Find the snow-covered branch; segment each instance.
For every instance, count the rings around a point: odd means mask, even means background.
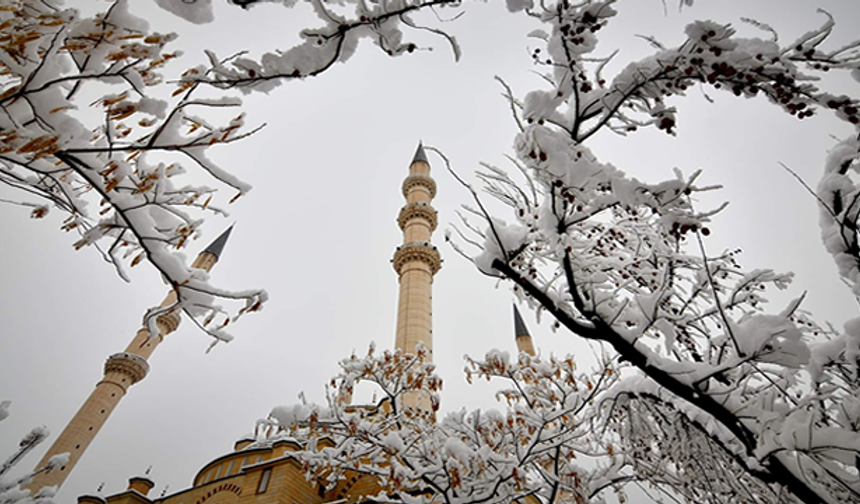
[[[853,406],[857,390],[858,322],[848,322],[843,335],[821,328],[801,308],[802,296],[777,313],[764,312],[767,290],[787,288],[793,275],[765,269],[744,271],[736,261],[737,251],[711,253],[706,245],[714,224],[710,220],[722,207],[702,212],[692,205],[697,193],[719,188],[700,184],[700,171],[656,183],[641,182],[598,158],[585,144],[601,130],[627,135],[652,125],[671,134],[677,126],[677,112],[668,102],[698,83],[746,97],[761,95],[799,120],[821,111],[832,112],[858,131],[858,99],[827,93],[810,72],[860,69],[860,41],[827,50],[833,19],[784,48],[774,40],[737,38],[732,27],[707,21],[689,24],[685,43],[671,50],[659,45],[654,55],[626,66],[615,77],[605,76],[609,58],[593,58],[598,33],[615,15],[613,0],[522,6],[549,27],[533,34],[546,41],[543,50],[535,50],[535,64],[549,68],[545,77],[552,89],[531,91],[519,102],[508,87],[505,92],[521,130],[514,142],[519,178],[489,165],[477,175],[488,194],[513,210],[508,222],[486,212],[483,203],[470,212],[486,222],[466,243],[480,244],[473,260],[482,273],[512,281],[515,294],[580,337],[608,344],[621,360],[638,369],[638,376],[618,382],[603,400],[609,415],[601,417],[605,428],[614,428],[638,478],[666,487],[689,502],[860,502],[858,427]],[[830,155],[818,193],[825,246],[833,254],[841,274],[857,293],[858,265],[858,191],[852,177],[860,151],[857,136],[839,145]]]
[[[412,504],[439,502],[453,504],[508,503],[519,500],[530,502],[592,502],[637,478],[629,469],[627,460],[595,431],[597,408],[592,407],[596,399],[618,381],[618,368],[607,361],[600,373],[593,375],[577,371],[572,357],[543,359],[522,353],[515,362],[504,352],[492,351],[482,360],[468,359],[467,379],[501,380],[506,386],[496,395],[506,411],[456,411],[436,421],[437,397],[442,382],[432,372],[434,366],[424,363],[426,353],[376,352],[372,350],[364,357],[353,356],[341,362],[342,372],[330,384],[327,407],[304,404],[275,408],[265,422],[267,442],[282,436],[302,442],[306,449],[298,454],[310,479],[333,489],[342,481],[354,481],[356,476],[373,478],[366,496],[382,502]],[[354,386],[362,382],[372,384],[383,398],[368,405],[350,404]],[[431,410],[400,407],[414,394],[430,396]]]
[[[51,458],[45,467],[39,468],[16,477],[11,477],[8,473],[31,451],[49,436],[49,430],[43,426],[32,429],[20,442],[17,450],[0,465],[0,504],[54,504],[52,499],[57,487],[46,487],[41,489],[34,495],[30,496],[30,491],[21,488],[31,481],[33,477],[42,472],[57,468],[68,462],[69,454],[67,453],[57,455]],[[10,401],[1,401],[0,406],[0,421],[8,417]]]
[[[302,30],[300,34],[303,42],[291,48],[263,54],[259,59],[241,56],[222,63],[211,53],[212,72],[206,75],[194,73],[183,76],[182,85],[187,86],[204,83],[221,88],[237,88],[246,93],[257,91],[267,92],[286,81],[317,76],[330,69],[335,63],[348,61],[355,53],[361,39],[369,39],[390,57],[409,54],[421,49],[416,43],[405,40],[406,31],[428,31],[442,38],[450,47],[456,60],[460,58],[460,48],[456,38],[441,29],[419,24],[413,17],[418,12],[443,8],[457,8],[461,0],[400,0],[392,2],[367,2],[363,0],[348,0],[344,2],[329,2],[325,0],[306,0],[322,26]],[[169,10],[188,9],[187,19],[212,19],[211,6],[181,7],[169,6],[165,1],[161,5]],[[295,0],[276,0],[290,9],[300,3]],[[242,2],[245,8],[258,2]]]
[[[95,246],[123,279],[128,278],[124,268],[148,260],[177,294],[177,302],[167,309],[194,317],[209,335],[224,341],[231,337],[222,327],[243,313],[259,309],[267,297],[265,291],[228,292],[210,285],[206,273],[190,268],[180,250],[199,236],[205,213],[227,215],[213,201],[217,188],[178,182],[186,172],[201,172],[217,183],[236,191],[231,202],[252,188],[215,163],[206,154],[211,147],[235,142],[254,132],[245,130],[242,112],[224,125],[213,125],[194,113],[225,107],[239,107],[242,103],[235,98],[201,99],[195,97],[196,86],[181,86],[170,98],[161,74],[166,65],[181,54],[164,49],[177,36],[149,31],[147,23],[129,14],[126,0],[111,2],[103,13],[83,19],[75,9],[64,9],[50,1],[23,0],[10,3],[1,13],[3,42],[0,48],[0,74],[4,77],[0,100],[0,182],[19,191],[33,218],[44,218],[52,208],[66,214],[61,229],[80,234],[74,248]],[[76,99],[84,85],[100,92],[109,84],[114,92],[102,95],[89,105],[100,112],[86,114]],[[207,323],[223,312],[223,320]],[[237,306],[220,307],[224,300]]]

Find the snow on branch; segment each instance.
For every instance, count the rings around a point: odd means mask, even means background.
[[[334,491],[344,482],[368,477],[373,484],[364,486],[367,497],[381,502],[411,504],[442,502],[450,504],[507,503],[522,499],[528,502],[581,502],[600,501],[604,495],[620,491],[623,484],[636,479],[625,457],[595,432],[594,401],[618,381],[618,367],[607,360],[596,375],[577,371],[573,357],[543,359],[522,353],[513,361],[507,353],[493,350],[480,360],[467,359],[466,377],[501,381],[505,386],[497,396],[505,410],[456,411],[435,419],[441,382],[420,348],[416,354],[386,351],[378,354],[372,348],[366,356],[353,356],[341,362],[341,372],[329,385],[327,407],[304,404],[276,407],[262,424],[265,432],[258,444],[286,438],[301,442],[305,449],[297,454],[309,480],[318,482],[328,491]],[[354,386],[361,382],[372,384],[381,397],[366,406],[351,402]],[[401,407],[413,393],[431,396],[432,410],[424,411]]]
[[[362,0],[349,0],[342,2],[331,2],[324,0],[306,0],[323,26],[301,30],[303,42],[291,48],[263,54],[259,59],[240,56],[218,64],[215,55],[209,56],[213,63],[212,72],[205,75],[195,72],[183,76],[182,85],[190,87],[202,82],[220,88],[237,88],[246,93],[254,91],[267,92],[288,80],[314,77],[330,69],[335,63],[348,61],[355,52],[361,39],[368,38],[390,57],[409,54],[421,49],[416,43],[406,41],[404,27],[418,31],[428,31],[444,39],[458,61],[461,51],[455,37],[440,29],[422,25],[415,21],[412,16],[421,11],[439,8],[454,8],[460,5],[460,0],[400,0],[392,2],[366,2]],[[278,1],[290,9],[297,4],[297,0]],[[256,2],[242,2],[244,7]]]
[[[505,95],[520,129],[515,139],[514,176],[487,164],[477,175],[486,193],[511,209],[509,217],[488,213],[480,200],[465,208],[485,226],[467,222],[458,247],[478,246],[472,259],[482,273],[511,281],[515,295],[580,337],[603,343],[638,372],[614,385],[602,399],[604,416],[594,414],[601,431],[613,432],[636,477],[688,502],[860,502],[860,484],[857,410],[860,321],[848,321],[843,333],[819,326],[802,308],[802,296],[777,313],[765,312],[768,291],[787,289],[793,275],[765,269],[747,271],[738,262],[739,249],[715,253],[707,248],[708,236],[715,231],[711,218],[726,205],[703,211],[694,207],[695,194],[720,188],[701,184],[699,171],[654,183],[644,182],[603,161],[586,145],[591,137],[604,129],[624,136],[651,125],[672,135],[679,123],[670,101],[697,84],[747,97],[762,96],[798,120],[827,110],[859,131],[858,99],[834,95],[821,88],[815,72],[860,69],[860,40],[832,50],[826,47],[835,22],[828,14],[824,24],[785,47],[777,39],[740,39],[730,26],[702,20],[686,27],[687,40],[675,49],[656,44],[654,55],[627,65],[616,76],[605,76],[610,57],[594,58],[599,33],[616,15],[613,0],[527,5],[527,11],[547,26],[536,36],[546,44],[534,51],[535,64],[545,68],[549,89],[532,90],[519,100],[507,85]],[[860,272],[857,174],[860,146],[856,136],[837,146],[829,155],[817,195],[821,205],[821,234],[842,275],[857,295]]]
[[[38,474],[58,467],[68,462],[69,453],[58,454],[51,458],[45,467],[35,469],[17,477],[12,477],[7,473],[13,468],[30,452],[50,435],[48,429],[43,426],[32,429],[20,442],[17,450],[0,465],[0,502],[7,504],[54,504],[53,497],[56,491],[57,487],[49,487],[41,488],[34,496],[30,496],[30,490],[26,490],[21,487],[27,484]],[[0,402],[0,422],[9,416],[8,410],[11,402],[7,400]]]
[[[180,250],[199,236],[204,214],[227,214],[213,201],[217,188],[180,182],[186,172],[202,171],[218,184],[235,191],[230,203],[252,188],[207,157],[209,147],[237,142],[256,130],[247,131],[241,111],[225,124],[213,125],[197,114],[211,109],[242,106],[237,98],[199,99],[193,96],[197,86],[180,86],[169,100],[160,98],[165,64],[181,55],[165,49],[177,36],[148,31],[147,24],[129,14],[127,0],[112,2],[102,14],[83,19],[75,9],[64,9],[50,1],[12,1],[0,14],[4,42],[0,48],[0,71],[5,83],[0,99],[0,182],[20,191],[23,198],[37,197],[41,203],[20,202],[31,209],[32,218],[43,218],[53,209],[65,214],[62,229],[80,234],[74,248],[95,246],[123,279],[128,279],[125,269],[147,259],[179,297],[169,311],[187,313],[210,335],[220,340],[230,340],[223,327],[240,314],[259,309],[267,297],[265,291],[228,292],[211,286],[204,272],[190,268]],[[99,90],[110,84],[113,93],[103,95],[89,105],[102,113],[102,124],[86,124],[77,99],[83,85]],[[219,326],[208,324],[219,313],[227,314]],[[218,299],[239,307],[220,308]]]

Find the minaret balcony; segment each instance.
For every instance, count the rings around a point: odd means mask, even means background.
[[[424,187],[429,194],[430,199],[434,198],[436,194],[437,188],[435,180],[428,175],[422,174],[410,174],[403,180],[402,190],[403,196],[408,198],[409,192],[416,187]]]
[[[430,269],[431,274],[435,275],[441,268],[442,259],[440,254],[436,247],[428,242],[408,242],[397,248],[392,261],[396,273],[401,274],[404,267],[407,263],[414,261],[418,261],[426,264]]]
[[[181,320],[180,315],[173,311],[169,311],[160,315],[156,319],[156,324],[162,337],[175,331],[180,324]]]
[[[117,372],[128,376],[131,384],[141,381],[148,373],[150,368],[148,362],[140,356],[125,352],[121,352],[112,355],[108,358],[105,364],[104,369],[105,374],[112,372]]]
[[[418,218],[424,219],[429,225],[431,232],[436,229],[438,223],[437,212],[433,207],[426,203],[420,202],[404,205],[398,216],[398,224],[401,230],[405,230],[410,220]]]

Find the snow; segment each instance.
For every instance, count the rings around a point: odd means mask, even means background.
[[[212,22],[214,19],[214,14],[211,0],[176,1],[172,0],[156,0],[156,4],[160,7],[194,24],[203,24]]]
[[[58,468],[68,463],[70,459],[70,453],[66,452],[64,453],[58,454],[51,457],[46,464],[46,467],[53,469]]]
[[[506,0],[506,5],[509,12],[517,12],[528,9],[532,8],[534,4],[533,0]]]
[[[495,220],[490,231],[487,232],[484,248],[483,252],[474,258],[475,264],[483,273],[490,275],[499,275],[492,266],[492,262],[496,259],[506,260],[508,255],[520,249],[523,245],[529,232],[528,229],[517,224],[509,224],[500,220]]]
[[[802,339],[802,334],[796,326],[784,317],[765,315],[755,315],[732,325],[732,337],[736,339],[743,356],[756,356],[758,361],[776,363],[789,368],[798,368],[809,362],[810,352],[806,344]]]

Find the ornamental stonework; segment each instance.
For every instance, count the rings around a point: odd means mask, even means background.
[[[125,352],[112,354],[107,360],[104,367],[105,374],[112,372],[116,372],[124,374],[130,378],[131,385],[143,379],[147,374],[149,370],[149,366],[145,359],[139,356]]]
[[[181,321],[179,315],[173,312],[169,312],[158,316],[156,319],[156,323],[161,332],[162,335],[170,334],[177,329]]]
[[[412,242],[399,246],[392,259],[393,267],[399,275],[404,265],[413,261],[419,261],[428,265],[431,271],[434,276],[441,268],[442,261],[441,256],[436,247],[426,242]]]
[[[404,197],[408,197],[409,191],[415,187],[422,186],[426,188],[430,195],[431,199],[435,197],[437,188],[436,189],[436,184],[434,179],[427,175],[419,174],[411,174],[405,178],[402,187],[402,192]]]
[[[407,205],[402,208],[398,217],[398,223],[401,230],[405,230],[408,221],[414,218],[421,218],[427,221],[430,225],[431,232],[437,228],[437,213],[433,207],[425,203],[413,203]]]

